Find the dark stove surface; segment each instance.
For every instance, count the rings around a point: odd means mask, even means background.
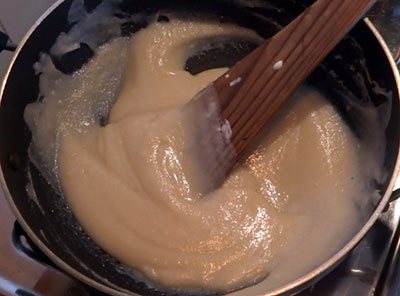
[[[400,295],[400,225],[400,200],[391,203],[386,212],[381,215],[378,221],[356,249],[332,272],[314,286],[299,294],[299,296],[384,296],[395,296]],[[83,284],[59,271],[27,238],[15,219],[0,188],[0,296],[40,296],[81,296],[104,295]],[[397,31],[400,26],[400,0],[380,0],[369,14],[370,18],[377,27],[387,42],[391,51],[394,56],[399,55],[400,38]],[[395,188],[400,188],[400,182],[398,181]]]

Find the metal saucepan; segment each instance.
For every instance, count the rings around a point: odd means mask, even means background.
[[[0,152],[2,172],[1,182],[7,198],[21,225],[36,244],[58,266],[75,277],[99,290],[115,295],[166,295],[150,288],[132,278],[132,270],[119,262],[96,245],[80,226],[63,198],[55,193],[28,159],[27,151],[31,138],[30,132],[23,119],[23,113],[26,105],[38,99],[39,92],[38,77],[35,73],[33,67],[41,52],[48,52],[58,35],[67,30],[74,24],[68,24],[67,15],[73,0],[60,0],[41,17],[19,45],[3,83],[1,91],[0,130]],[[348,244],[322,265],[303,277],[265,295],[288,295],[293,294],[313,283],[332,269],[353,249],[372,226],[391,198],[395,179],[398,173],[399,131],[399,76],[395,65],[382,39],[367,19],[359,23],[308,80],[326,94],[357,136],[362,140],[362,129],[368,129],[369,121],[354,108],[350,108],[349,100],[358,105],[368,104],[380,108],[384,104],[390,108],[380,114],[382,122],[388,122],[385,132],[385,169],[387,173],[386,177],[375,185],[382,195],[380,201],[372,207],[370,214],[364,225]],[[170,0],[166,1],[148,0],[125,0],[120,7],[127,13],[145,11],[150,14],[160,10],[184,11],[186,15],[201,13],[216,16],[223,22],[232,22],[255,29],[262,37],[269,37],[309,6],[314,1],[284,0],[237,1],[221,0]],[[27,194],[28,172],[31,177],[36,199]],[[101,2],[101,1],[84,1],[88,11]],[[204,62],[200,60],[188,62],[187,66],[194,69]],[[375,92],[377,87],[391,91],[390,97]],[[210,60],[217,60],[214,55]]]

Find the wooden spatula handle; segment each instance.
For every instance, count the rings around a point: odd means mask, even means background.
[[[310,7],[285,28],[263,45],[258,48],[242,61],[237,64],[226,73],[214,82],[221,106],[221,120],[228,120],[231,126],[232,132],[231,141],[236,150],[237,156],[241,156],[281,106],[294,92],[324,58],[343,37],[352,26],[358,21],[360,17],[376,0],[319,0]],[[247,98],[252,98],[250,104]]]

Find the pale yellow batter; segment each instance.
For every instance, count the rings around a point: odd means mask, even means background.
[[[155,23],[131,37],[130,44],[125,39],[116,39],[99,50],[95,59],[76,75],[75,80],[64,80],[66,88],[77,87],[81,75],[96,78],[94,67],[103,71],[118,52],[110,56],[110,48],[115,48],[128,56],[124,84],[111,112],[108,125],[103,127],[89,122],[86,128],[78,128],[73,124],[64,125],[59,133],[58,172],[62,189],[76,217],[93,239],[103,248],[121,261],[135,268],[147,278],[168,288],[179,288],[230,291],[259,282],[261,283],[236,293],[246,295],[261,293],[289,282],[310,271],[339,250],[356,231],[361,220],[361,214],[357,205],[366,196],[365,177],[360,172],[360,146],[334,109],[317,91],[303,87],[264,134],[259,144],[230,175],[221,188],[201,198],[191,191],[190,182],[182,172],[182,151],[185,142],[180,114],[182,106],[209,82],[224,73],[224,69],[210,70],[194,76],[183,70],[184,62],[196,39],[219,35],[243,35],[256,37],[253,33],[227,25],[172,20],[170,23]],[[88,97],[83,97],[81,106],[86,109]],[[51,105],[51,93],[43,105]]]

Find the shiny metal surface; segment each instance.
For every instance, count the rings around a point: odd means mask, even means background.
[[[392,256],[391,249],[396,237],[395,233],[398,229],[400,209],[399,211],[398,201],[394,202],[398,197],[392,195],[386,200],[388,191],[382,199],[380,204],[363,228],[342,250],[320,267],[306,277],[312,282],[311,277],[320,278],[322,274],[324,278],[305,290],[298,294],[294,293],[290,294],[285,291],[276,291],[285,295],[315,296],[326,295],[340,296],[361,295],[378,295],[379,288],[387,272],[386,267]],[[390,64],[397,86],[400,86],[400,79],[398,70],[392,57],[396,51],[387,47],[384,40],[372,21],[368,18],[364,20],[377,39],[380,43]],[[398,177],[399,171],[399,160],[397,159],[396,169],[392,177],[392,180],[388,188],[397,194],[396,187],[399,183]],[[393,203],[384,209],[379,209],[382,204],[393,200]],[[328,265],[331,272],[326,276],[323,269]],[[299,284],[303,279],[299,279],[294,285]],[[281,295],[273,293],[268,295]],[[345,261],[341,263],[343,257]],[[335,264],[341,262],[338,266]]]
[[[369,16],[385,40],[398,65],[400,61],[400,1],[396,0],[384,0],[378,2],[373,9],[369,12]],[[400,226],[398,222],[400,214],[399,200],[391,204],[393,221],[397,220],[397,226],[395,230],[394,237],[391,246],[390,252],[387,257],[384,272],[381,276],[379,284],[374,294],[365,294],[367,295],[396,296],[400,295]],[[395,187],[396,189],[400,188],[400,178],[398,178]]]
[[[400,295],[400,238],[399,233],[400,229],[397,229],[397,237],[394,245],[393,254],[388,260],[387,273],[382,282],[380,293],[379,295],[386,296],[396,296]],[[396,214],[400,215],[400,211]]]
[[[398,191],[393,194],[391,200],[395,200],[390,205],[387,211],[381,215],[378,221],[367,235],[353,251],[349,257],[334,271],[314,286],[298,295],[301,296],[321,295],[338,296],[368,295],[381,296],[400,296],[400,201],[395,199],[400,198],[400,192]],[[368,14],[369,18],[378,30],[387,44],[390,51],[396,61],[399,62],[400,54],[400,1],[396,0],[383,0],[378,2]],[[395,184],[395,189],[400,188],[400,177]]]
[[[340,265],[332,272],[311,288],[299,294],[298,296],[319,296],[323,295],[336,296],[367,296],[389,295],[381,292],[380,286],[385,285],[387,274],[387,266],[390,262],[393,255],[392,245],[397,243],[399,238],[397,232],[400,220],[400,201],[398,200],[391,204],[388,210],[382,214],[377,222],[364,239],[358,245],[344,262]]]

